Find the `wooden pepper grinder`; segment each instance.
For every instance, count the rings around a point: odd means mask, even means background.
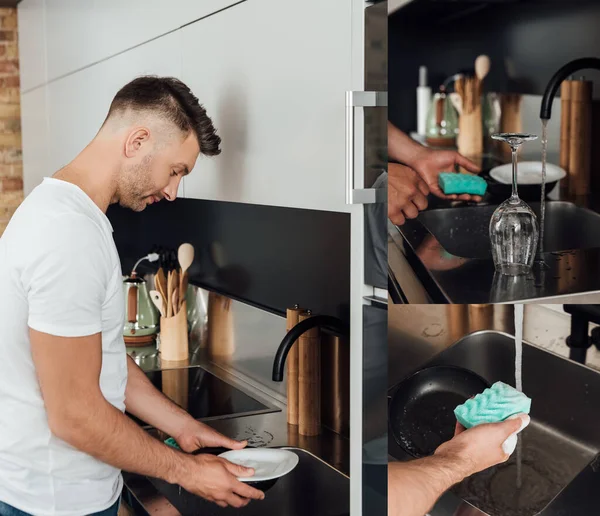
[[[573,197],[587,195],[590,191],[591,147],[591,138],[592,120],[591,115],[593,82],[584,80],[576,80],[571,82],[570,91],[571,98],[570,111],[569,156],[569,197]]]
[[[471,304],[469,307],[469,314],[470,332],[493,329],[494,311],[494,304]]]
[[[312,328],[304,333],[299,339],[299,434],[305,436],[315,436],[320,434],[321,428],[321,401],[320,397],[321,379],[320,348],[320,332],[318,328]],[[300,322],[312,317],[312,313],[308,311],[301,314],[299,318]]]
[[[565,80],[561,85],[561,115],[560,138],[560,146],[559,165],[567,172],[567,176],[561,181],[560,190],[562,200],[568,196],[569,188],[569,160],[570,138],[571,108],[571,85],[573,81],[569,80]]]
[[[299,407],[298,403],[299,387],[299,345],[297,340],[292,346],[287,357],[287,395],[288,399],[287,410],[287,423],[293,425],[298,425],[298,413]],[[293,309],[287,309],[286,326],[286,331],[289,332],[292,328],[298,324],[300,315],[305,311],[296,305]]]

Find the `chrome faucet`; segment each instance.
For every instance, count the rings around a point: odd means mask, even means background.
[[[272,380],[278,382],[283,381],[284,369],[286,358],[293,344],[307,331],[316,327],[322,327],[333,331],[344,336],[349,336],[349,325],[336,317],[325,315],[316,315],[298,323],[287,332],[280,344],[276,353],[273,365]]]
[[[550,80],[546,88],[542,101],[540,116],[541,120],[549,120],[551,117],[551,113],[552,103],[560,85],[567,77],[580,70],[587,69],[595,69],[600,70],[600,58],[581,58],[572,61],[560,68]]]

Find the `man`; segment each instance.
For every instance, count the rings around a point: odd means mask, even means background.
[[[121,333],[124,315],[121,269],[106,210],[113,203],[138,211],[163,199],[175,201],[180,179],[194,168],[198,154],[219,155],[220,140],[204,108],[184,84],[173,78],[140,77],[125,86],[115,95],[106,120],[93,140],[75,159],[35,189],[18,208],[0,241],[0,356],[0,515],[116,515],[122,486],[121,470],[162,478],[221,506],[243,507],[252,499],[264,499],[264,494],[235,478],[253,475],[253,469],[237,466],[213,455],[186,455],[151,437],[124,414],[125,410],[173,437],[186,453],[208,445],[239,449],[247,444],[229,439],[192,418],[153,387],[145,375],[128,356]]]
[[[529,416],[522,414],[515,418],[493,424],[483,424],[467,430],[457,423],[455,437],[446,443],[442,444],[431,457],[416,460],[409,462],[391,462],[388,467],[388,516],[424,516],[433,506],[439,497],[452,486],[471,475],[508,460],[510,453],[505,452],[502,445],[510,436],[519,432],[529,424],[530,420]]]
[[[449,150],[434,150],[421,145],[402,132],[392,124],[388,122],[388,154],[391,159],[403,164],[393,163],[388,163],[388,217],[395,225],[402,225],[407,218],[412,219],[417,217],[419,212],[427,208],[427,196],[430,192],[441,199],[454,199],[479,202],[482,197],[467,194],[459,195],[444,195],[438,183],[439,174],[443,172],[452,172],[456,166],[464,167],[467,171],[475,173],[479,172],[479,167],[475,164],[455,151]]]

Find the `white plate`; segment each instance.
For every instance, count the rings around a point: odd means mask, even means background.
[[[255,482],[275,479],[284,476],[293,470],[297,465],[299,461],[299,456],[288,450],[269,448],[249,448],[238,450],[231,450],[218,455],[221,457],[233,463],[248,467],[254,468],[255,472],[254,476],[250,477],[241,477],[237,479],[243,482]]]
[[[535,161],[518,162],[517,177],[518,184],[529,185],[536,185],[541,183],[542,162]],[[512,164],[506,164],[494,168],[490,170],[490,176],[500,183],[509,185],[512,184]],[[547,163],[546,168],[546,179],[547,183],[558,181],[566,176],[565,170],[551,163]]]

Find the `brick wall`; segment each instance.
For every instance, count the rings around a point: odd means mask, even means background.
[[[17,13],[15,8],[0,8],[0,235],[2,234],[10,218],[23,199],[22,159],[21,154],[20,92],[17,26]]]

